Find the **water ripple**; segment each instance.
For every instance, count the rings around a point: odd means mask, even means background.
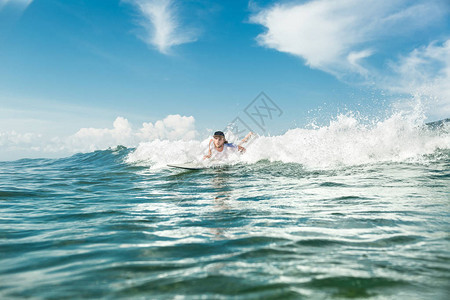
[[[170,169],[155,170],[124,163],[124,158],[131,149],[122,148],[115,150],[99,151],[57,160],[23,160],[0,164],[0,297],[53,299],[70,298],[140,298],[163,299],[181,297],[202,299],[278,299],[381,298],[444,299],[449,290],[450,210],[448,180],[448,161],[442,159],[424,164],[390,163],[358,166],[329,170],[308,170],[299,165],[265,161],[197,172],[182,172]]]

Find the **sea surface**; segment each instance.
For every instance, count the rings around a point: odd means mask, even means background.
[[[256,137],[238,161],[195,171],[168,168],[165,163],[185,160],[200,154],[190,149],[209,142],[153,141],[135,148],[118,147],[56,159],[26,159],[0,163],[0,299],[132,298],[137,299],[338,299],[343,298],[398,299],[448,299],[450,292],[450,139],[448,131],[425,129],[392,119],[369,127],[343,119],[326,127],[315,129],[297,129],[277,137]]]

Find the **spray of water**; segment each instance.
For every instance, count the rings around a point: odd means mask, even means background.
[[[261,136],[253,138],[247,145],[247,150],[244,154],[230,157],[229,161],[222,163],[241,163],[252,164],[262,160],[267,160],[273,162],[296,163],[308,168],[328,168],[385,162],[416,162],[423,161],[427,155],[433,154],[440,150],[450,149],[450,132],[448,123],[438,130],[429,128],[424,122],[424,117],[420,103],[416,103],[411,109],[398,111],[383,120],[367,122],[367,118],[356,117],[354,113],[341,114],[332,119],[327,125],[313,128],[294,128],[278,136]],[[146,164],[154,168],[165,168],[167,163],[180,163],[188,161],[203,161],[203,155],[207,152],[209,139],[201,141],[177,141],[173,142],[158,140],[141,144],[127,158],[127,162],[132,163]],[[227,132],[230,142],[237,142],[231,132]]]

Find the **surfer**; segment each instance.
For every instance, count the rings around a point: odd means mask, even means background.
[[[228,143],[223,132],[221,131],[216,131],[213,136],[213,139],[210,140],[209,145],[208,154],[202,159],[210,158],[214,155],[215,158],[226,158],[229,152],[234,152],[238,151],[243,153],[247,150],[245,148],[239,145],[236,145],[232,143]],[[249,132],[245,138],[240,142],[242,143],[246,142],[250,137],[254,133]],[[211,147],[211,143],[213,143],[214,147]]]

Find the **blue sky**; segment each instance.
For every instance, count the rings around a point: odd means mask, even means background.
[[[282,117],[272,119],[268,133],[279,134],[297,126],[303,126],[316,118],[323,122],[347,109],[373,115],[381,115],[391,104],[418,97],[427,102],[426,113],[429,120],[450,117],[450,3],[444,0],[368,1],[344,0],[287,1],[125,0],[67,0],[0,0],[0,145],[0,160],[24,157],[57,156],[68,152],[75,135],[78,143],[89,143],[88,151],[115,142],[112,131],[118,126],[127,134],[142,132],[125,141],[129,146],[153,138],[204,138],[211,130],[223,128],[237,116],[245,117],[244,109],[263,90],[283,111]],[[110,137],[102,144],[96,145],[92,140]]]

